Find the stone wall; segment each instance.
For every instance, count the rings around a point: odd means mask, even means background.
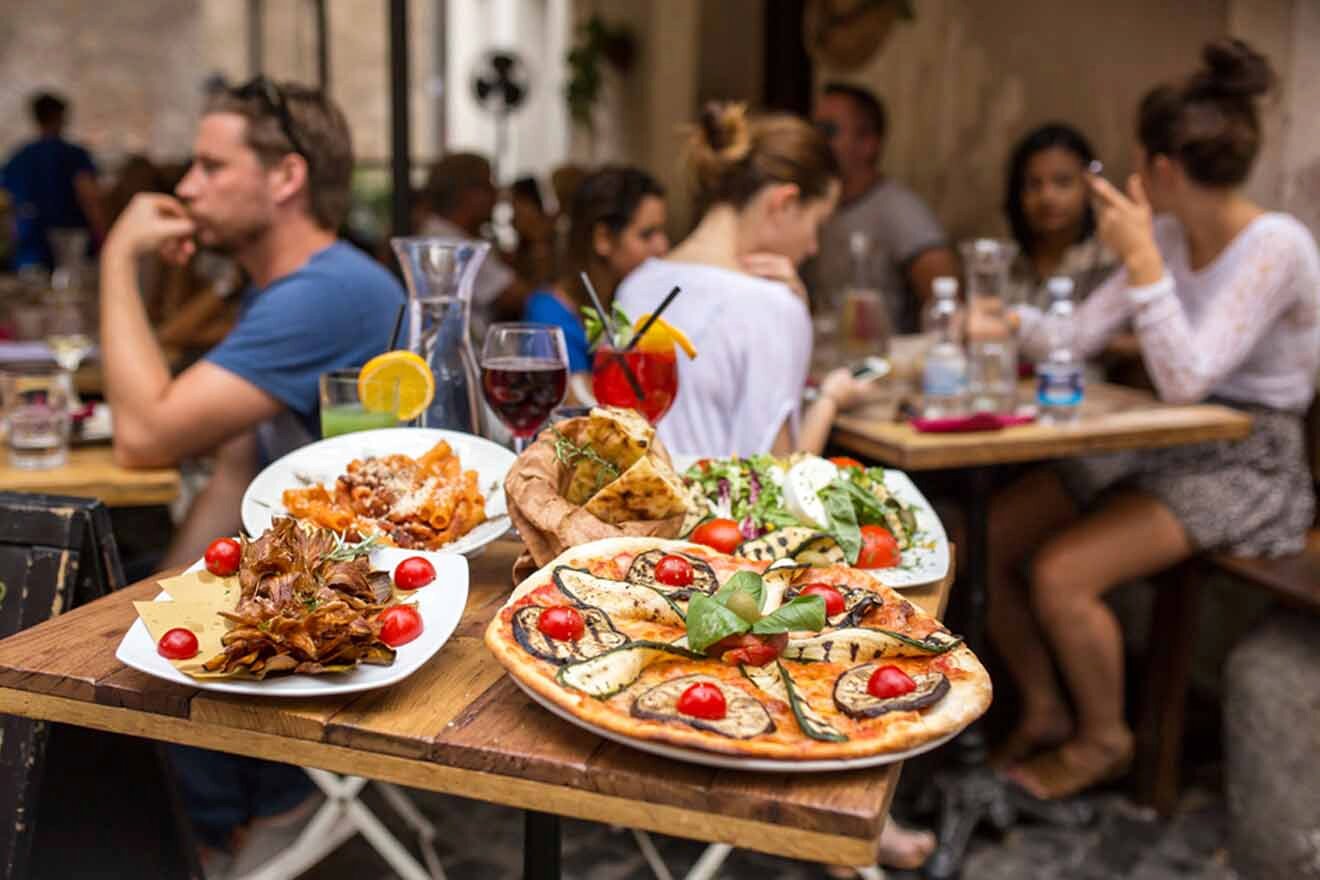
[[[26,101],[34,90],[49,89],[64,93],[72,102],[71,135],[90,146],[101,159],[112,163],[127,153],[147,151],[155,155],[184,156],[190,151],[204,71],[196,62],[202,45],[196,0],[133,0],[129,2],[89,2],[85,0],[5,0],[0,30],[0,152],[6,153],[33,134]]]

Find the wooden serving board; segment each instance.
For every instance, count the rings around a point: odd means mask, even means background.
[[[899,765],[839,774],[795,776],[717,770],[663,759],[603,740],[536,707],[511,681],[481,642],[482,631],[513,588],[509,571],[522,545],[501,539],[473,561],[468,607],[455,635],[429,663],[407,680],[388,689],[331,699],[266,699],[213,694],[151,678],[119,664],[113,653],[135,616],[131,602],[152,598],[159,590],[153,578],[0,642],[0,711],[328,769],[504,804],[837,864],[871,864],[899,771]],[[953,572],[943,582],[903,594],[932,613],[942,614]]]

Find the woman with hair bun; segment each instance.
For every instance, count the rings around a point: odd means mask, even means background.
[[[695,230],[664,259],[649,259],[623,282],[617,294],[620,305],[632,315],[653,311],[675,284],[683,289],[664,317],[691,338],[700,354],[694,361],[679,360],[679,391],[673,407],[657,428],[671,452],[708,456],[749,455],[768,452],[821,451],[835,413],[855,402],[866,387],[843,368],[830,373],[822,383],[818,400],[803,414],[799,411],[811,356],[811,323],[796,265],[816,251],[818,228],[837,203],[839,187],[835,162],[827,144],[809,123],[788,115],[748,116],[742,104],[710,104],[690,134],[687,159],[704,212]]]
[[[1203,67],[1181,82],[1157,87],[1144,97],[1138,110],[1139,167],[1122,192],[1099,177],[1090,177],[1099,237],[1121,261],[1122,268],[1078,308],[1079,348],[1088,356],[1129,321],[1135,329],[1145,364],[1161,399],[1181,403],[1215,401],[1251,414],[1253,429],[1245,440],[1097,456],[1034,472],[996,498],[991,508],[995,539],[991,552],[991,634],[1022,694],[1023,717],[1000,751],[1000,763],[1010,778],[1037,797],[1066,797],[1121,773],[1132,759],[1133,736],[1123,717],[1123,652],[1118,621],[1100,598],[1112,587],[1165,569],[1202,550],[1226,550],[1239,555],[1274,556],[1298,552],[1314,516],[1315,500],[1304,456],[1303,415],[1313,398],[1320,359],[1320,258],[1310,232],[1292,216],[1260,208],[1241,191],[1262,142],[1257,102],[1275,80],[1267,60],[1240,40],[1224,40],[1205,46]],[[1039,353],[1044,343],[1039,311],[1024,306],[1015,312],[1026,350]],[[1054,677],[1056,660],[1075,713]],[[1029,577],[1018,574],[1029,558]]]

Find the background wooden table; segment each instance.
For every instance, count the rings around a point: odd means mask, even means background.
[[[19,492],[66,495],[101,499],[107,506],[139,506],[168,504],[178,497],[180,490],[180,475],[178,469],[126,469],[114,463],[112,449],[108,444],[70,448],[68,463],[61,467],[43,470],[22,470],[11,467],[6,458],[0,457],[0,489]]]
[[[845,449],[905,470],[924,470],[1040,460],[1138,448],[1151,448],[1245,437],[1250,429],[1250,417],[1229,407],[1214,404],[1176,405],[1163,403],[1146,391],[1102,383],[1089,384],[1077,422],[1062,427],[1036,423],[992,431],[957,433],[923,433],[894,418],[896,398],[881,399],[837,418],[831,441]],[[1024,382],[1018,399],[1031,399],[1035,389]]]
[[[152,579],[0,642],[0,711],[9,713],[300,764],[530,809],[836,864],[872,864],[900,765],[834,774],[755,774],[721,770],[655,757],[597,737],[548,713],[520,692],[481,642],[485,627],[511,591],[510,570],[521,545],[505,539],[474,560],[468,607],[453,637],[436,657],[403,683],[379,691],[330,699],[265,699],[212,694],[155,679],[121,665],[113,653],[135,616],[131,601],[152,598],[159,590]],[[904,592],[909,599],[935,614],[942,613],[953,573],[941,583]]]

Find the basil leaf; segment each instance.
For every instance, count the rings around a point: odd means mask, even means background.
[[[826,625],[825,602],[819,595],[804,596],[800,595],[752,625],[751,632],[758,634],[775,634],[793,631],[820,631]]]
[[[829,532],[836,540],[843,551],[849,564],[856,564],[861,550],[861,535],[853,505],[853,497],[848,488],[849,484],[837,478],[828,485],[819,491],[818,495],[824,505],[829,521]]]
[[[764,587],[762,577],[755,572],[748,570],[741,570],[734,573],[714,595],[715,601],[727,607],[729,597],[736,592],[746,592],[751,594],[755,600],[757,609],[762,608],[764,597]]]
[[[873,524],[885,525],[886,520],[886,512],[884,503],[872,492],[853,483],[840,482],[841,489],[852,499],[856,519],[860,525]]]
[[[710,646],[729,636],[747,632],[751,625],[738,615],[713,599],[703,594],[694,594],[689,603],[686,621],[688,644],[691,650],[702,653]]]

